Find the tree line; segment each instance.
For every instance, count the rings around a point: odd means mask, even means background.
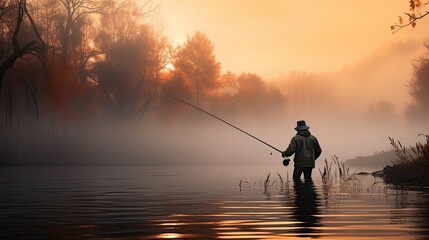
[[[9,0],[3,2],[1,7],[0,26],[2,34],[0,38],[1,58],[1,96],[2,109],[10,120],[18,115],[18,111],[33,109],[38,114],[49,112],[61,118],[75,117],[82,114],[101,113],[117,117],[139,119],[151,108],[172,108],[162,99],[162,95],[172,95],[186,99],[200,106],[224,107],[219,100],[225,98],[232,100],[226,107],[234,106],[243,109],[258,108],[262,110],[266,104],[281,104],[285,99],[279,90],[269,86],[257,74],[245,73],[238,75],[231,73],[221,74],[221,66],[214,54],[214,45],[204,33],[196,32],[181,45],[174,47],[161,29],[154,27],[147,23],[156,8],[150,0],[139,6],[134,0],[41,0],[37,1]]]
[[[149,24],[158,7],[150,0],[138,3],[134,0],[2,0],[0,4],[0,106],[1,152],[9,156],[11,149],[32,132],[34,136],[47,133],[54,142],[61,136],[68,134],[73,126],[91,119],[107,121],[114,120],[125,121],[128,126],[138,122],[149,112],[153,112],[162,119],[175,119],[182,115],[185,109],[164,96],[174,96],[211,110],[215,109],[237,115],[246,112],[260,113],[268,110],[267,105],[278,108],[286,99],[279,89],[269,85],[257,74],[249,73],[235,74],[230,72],[221,74],[221,65],[214,53],[214,45],[204,33],[196,32],[187,38],[186,42],[174,47],[162,28]]]
[[[285,111],[285,107],[290,101],[279,86],[269,83],[254,73],[242,73],[222,72],[221,63],[216,59],[213,42],[203,32],[196,32],[189,36],[185,42],[177,46],[173,45],[162,28],[149,24],[158,7],[150,0],[138,3],[134,0],[2,0],[0,4],[0,127],[2,146],[10,146],[18,139],[24,125],[36,128],[47,128],[53,134],[62,134],[68,131],[64,123],[83,121],[90,119],[115,119],[130,122],[138,122],[149,112],[153,112],[163,119],[174,119],[180,117],[185,112],[179,103],[170,101],[164,96],[173,96],[183,99],[208,110],[236,116],[246,114],[261,116],[272,111]],[[415,65],[415,71],[409,85],[410,93],[414,101],[409,107],[406,112],[410,119],[429,119],[428,111],[429,107],[429,57],[423,56]],[[374,111],[387,108],[376,105]]]

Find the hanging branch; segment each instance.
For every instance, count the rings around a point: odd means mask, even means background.
[[[423,4],[421,0],[409,0],[410,5],[410,9],[409,12],[405,12],[402,14],[408,17],[408,21],[407,23],[403,20],[402,16],[398,16],[398,23],[396,23],[390,27],[392,32],[392,34],[397,32],[403,28],[410,26],[411,24],[412,28],[416,28],[417,21],[429,15],[429,10],[428,12],[426,8],[429,4],[429,0],[424,3]]]
[[[16,26],[12,38],[13,52],[1,63],[0,68],[0,98],[2,93],[2,88],[4,84],[5,76],[8,70],[12,68],[15,62],[22,57],[27,54],[33,54],[39,51],[43,50],[43,45],[40,45],[38,41],[33,41],[26,43],[22,48],[19,42],[18,38],[22,23],[24,19],[24,15],[30,16],[26,10],[26,0],[17,0],[17,17]],[[40,36],[37,32],[34,23],[31,19],[32,24],[34,29],[40,40],[41,40]]]

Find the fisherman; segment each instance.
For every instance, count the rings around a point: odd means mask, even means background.
[[[287,149],[281,153],[282,157],[288,157],[294,154],[294,165],[293,180],[299,180],[303,172],[304,174],[304,180],[311,180],[312,169],[315,167],[315,160],[320,156],[322,151],[320,146],[316,137],[312,135],[308,129],[310,128],[303,119],[297,122],[297,127],[295,127],[297,134],[292,138],[290,143]]]

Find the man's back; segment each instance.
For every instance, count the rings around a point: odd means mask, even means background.
[[[291,145],[294,145],[295,151],[289,154],[291,155],[295,153],[294,161],[295,163],[295,167],[310,167],[314,168],[315,164],[315,160],[319,157],[321,153],[321,149],[319,144],[317,138],[311,134],[308,130],[299,131],[291,140]],[[288,155],[289,147],[286,151],[286,155]]]
[[[311,135],[310,131],[308,130],[310,127],[306,125],[305,120],[301,120],[297,122],[297,127],[294,129],[298,132],[292,139],[288,147],[282,154],[283,157],[288,157],[295,154],[294,159],[294,166],[293,179],[299,179],[303,172],[305,179],[311,179],[311,174],[312,170],[315,166],[315,160],[320,156],[322,151],[317,139],[315,136]]]

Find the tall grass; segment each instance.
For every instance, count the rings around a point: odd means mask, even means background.
[[[326,203],[328,200],[330,195],[335,191],[339,191],[339,193],[353,194],[357,194],[361,192],[362,188],[362,184],[360,180],[356,178],[354,174],[350,174],[350,168],[343,163],[335,154],[329,162],[326,158],[322,171],[319,167],[319,172],[321,176],[322,180],[322,188],[324,196]]]
[[[286,174],[286,178],[283,178],[280,173],[277,173],[277,178],[273,178],[270,173],[268,173],[264,180],[260,179],[259,180],[259,187],[256,180],[253,185],[253,186],[250,185],[248,181],[244,181],[242,180],[238,181],[238,184],[240,192],[246,187],[249,189],[259,190],[263,190],[263,191],[266,195],[270,194],[272,190],[277,190],[280,192],[289,189],[290,180],[289,178],[289,174],[288,171]]]
[[[330,163],[329,164],[327,159],[325,159],[325,164],[322,171],[319,169],[320,176],[321,174],[323,184],[331,184],[333,180],[337,180],[341,183],[349,179],[350,177],[349,170],[351,169],[347,166],[341,161],[339,159],[335,154],[331,159]],[[333,166],[334,164],[334,169],[332,168]]]
[[[271,179],[270,178],[271,173],[269,173],[266,178],[264,182],[264,193],[269,193],[269,188]]]
[[[422,185],[429,186],[429,178],[427,177],[427,173],[429,169],[429,135],[421,134],[417,135],[425,137],[425,143],[418,142],[413,146],[405,147],[400,141],[393,138],[389,136],[390,143],[393,147],[395,151],[397,159],[392,160],[393,166],[386,166],[384,169],[384,177],[386,182],[397,185]]]
[[[422,134],[418,134],[418,136],[425,136],[426,138],[426,143],[422,144],[421,142],[417,142],[414,146],[409,146],[408,150],[406,147],[402,145],[400,141],[393,138],[389,136],[390,143],[393,147],[395,151],[397,158],[392,162],[397,165],[404,164],[408,164],[408,163],[420,160],[424,160],[429,161],[429,135]]]

